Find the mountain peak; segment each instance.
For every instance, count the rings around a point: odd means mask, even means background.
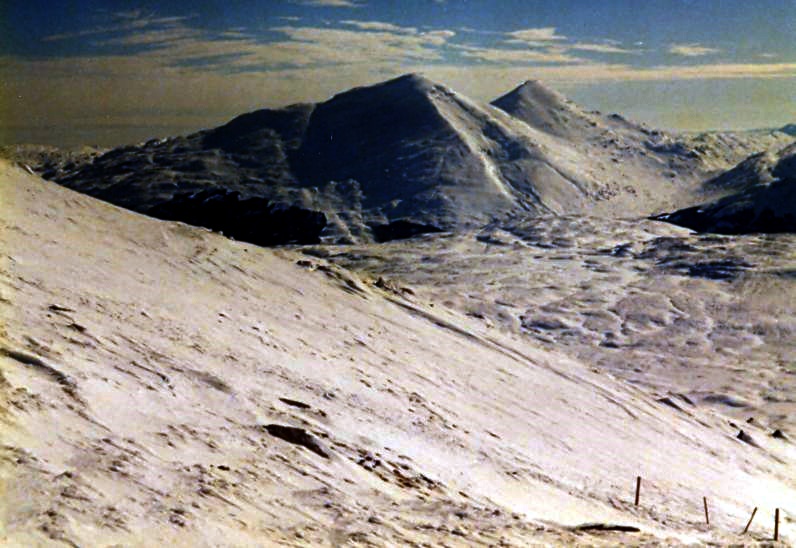
[[[407,95],[427,95],[431,90],[439,85],[418,73],[409,73],[384,81],[374,84],[357,87],[338,94],[331,98],[328,102],[334,102],[351,98],[360,100],[364,97],[370,99],[376,96],[390,96],[394,94]]]
[[[574,138],[577,134],[580,128],[572,127],[574,121],[585,117],[581,110],[561,94],[553,89],[548,87],[538,80],[527,80],[508,93],[493,101],[492,105],[533,127],[544,132],[561,137]]]
[[[420,73],[413,72],[407,73],[382,83],[386,84],[391,82],[395,83],[402,82],[409,82],[418,85],[424,86],[428,85],[432,86],[436,84]]]
[[[521,101],[525,102],[530,101],[544,105],[549,108],[556,107],[561,107],[569,103],[565,96],[552,88],[546,85],[541,80],[526,80],[511,91],[495,100],[492,104],[496,106],[500,103],[502,104]]]

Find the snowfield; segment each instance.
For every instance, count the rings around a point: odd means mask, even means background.
[[[783,508],[782,539],[796,539],[796,474],[794,446],[755,422],[734,425],[721,411],[672,392],[668,396],[545,346],[535,339],[468,314],[454,303],[446,304],[418,284],[355,273],[328,260],[291,250],[271,250],[233,241],[203,229],[146,218],[42,180],[7,162],[0,164],[2,238],[0,242],[0,418],[2,422],[0,536],[5,545],[273,545],[406,544],[489,545],[738,542],[771,538],[774,507]],[[640,531],[583,531],[576,526],[593,522],[638,527]],[[738,536],[754,506],[759,508],[748,537]],[[643,477],[640,506],[633,505],[636,475]],[[702,496],[710,501],[711,527],[704,525]],[[655,230],[680,232],[660,223]]]

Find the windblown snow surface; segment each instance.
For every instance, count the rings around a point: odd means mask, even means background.
[[[0,177],[3,200],[0,287],[0,348],[2,420],[2,541],[8,545],[269,545],[409,544],[488,545],[734,542],[752,507],[760,507],[747,540],[769,537],[772,508],[795,508],[794,448],[785,440],[770,437],[764,424],[730,424],[726,416],[684,394],[662,392],[621,380],[607,368],[568,357],[510,329],[501,329],[424,289],[357,274],[319,257],[239,243],[202,229],[150,219],[94,200],[2,163]],[[687,304],[679,300],[660,311],[650,302],[647,319],[635,318],[649,332]],[[577,530],[576,526],[591,522],[639,527],[640,532]],[[679,229],[659,224],[644,229],[650,237],[680,236]],[[636,475],[643,476],[641,505],[632,504]],[[703,525],[702,496],[710,501],[711,527]],[[780,530],[786,540],[795,533],[789,517]],[[449,253],[466,244],[442,239]],[[600,274],[628,279],[629,272]],[[508,245],[475,240],[470,245]]]

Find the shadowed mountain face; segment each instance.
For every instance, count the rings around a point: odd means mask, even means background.
[[[326,224],[326,219],[323,213],[294,206],[286,206],[272,203],[263,198],[250,198],[241,200],[239,193],[225,191],[221,189],[209,189],[195,194],[180,194],[170,200],[157,205],[147,212],[152,216],[166,220],[176,220],[219,231],[232,238],[264,246],[287,244],[311,244],[320,243],[320,235]]]
[[[48,175],[61,184],[135,211],[208,226],[229,234],[240,232],[240,226],[230,224],[233,215],[211,213],[203,223],[185,203],[204,203],[208,196],[236,193],[229,207],[246,209],[247,227],[244,231],[248,240],[290,243],[285,234],[315,234],[321,215],[326,220],[318,237],[327,242],[378,241],[422,233],[478,226],[499,219],[546,214],[585,213],[612,217],[643,216],[662,211],[670,211],[696,203],[701,181],[717,166],[713,149],[724,150],[723,142],[693,144],[613,115],[588,112],[537,82],[527,82],[490,105],[481,105],[421,76],[410,74],[377,85],[352,89],[316,105],[300,104],[278,109],[265,109],[239,116],[223,126],[189,135],[118,148],[85,160],[48,167]],[[269,213],[251,214],[250,200],[305,212],[289,216],[291,229],[275,232]]]
[[[741,163],[737,167],[706,183],[736,190],[736,192],[713,202],[683,209],[671,214],[658,217],[658,219],[704,232],[732,234],[796,232],[796,145],[792,145],[776,154],[758,154]]]
[[[370,88],[362,88],[338,95],[315,109],[295,164],[296,172],[305,186],[319,186],[330,180],[358,180],[369,204],[379,205],[425,192],[430,186],[422,184],[436,173],[439,149],[455,149],[459,143],[455,132],[439,114],[429,96],[435,90],[430,82],[411,76]]]
[[[318,106],[313,113],[295,164],[295,172],[303,187],[321,186],[329,181],[356,180],[363,191],[364,208],[383,213],[387,219],[407,218],[447,226],[482,215],[482,209],[487,215],[514,208],[516,203],[499,182],[490,180],[488,167],[460,130],[439,108],[439,103],[451,103],[456,101],[451,92],[419,76],[409,75],[382,84],[343,93]],[[454,107],[464,119],[468,116],[459,107]]]
[[[241,115],[224,125],[204,133],[201,143],[202,147],[208,149],[220,149],[227,152],[247,156],[264,156],[261,161],[268,157],[276,156],[279,149],[286,154],[295,150],[299,145],[314,107],[313,105],[297,104],[279,110],[265,109]]]

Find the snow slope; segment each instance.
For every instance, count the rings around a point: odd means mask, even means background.
[[[442,543],[451,545],[552,543],[733,542],[752,506],[760,506],[752,538],[765,538],[774,505],[791,510],[796,504],[792,446],[780,440],[756,438],[757,447],[740,440],[721,415],[692,407],[675,395],[667,402],[598,370],[412,294],[414,290],[359,277],[326,261],[234,242],[206,230],[145,218],[39,179],[6,163],[0,163],[2,239],[0,243],[0,418],[3,434],[0,449],[0,539],[7,545],[208,545],[285,544],[302,545]],[[596,521],[639,526],[642,532],[585,533],[569,526]],[[632,505],[635,475],[644,476],[641,506]],[[710,498],[712,528],[702,525],[702,495]],[[784,539],[795,538],[793,522],[782,524]]]

